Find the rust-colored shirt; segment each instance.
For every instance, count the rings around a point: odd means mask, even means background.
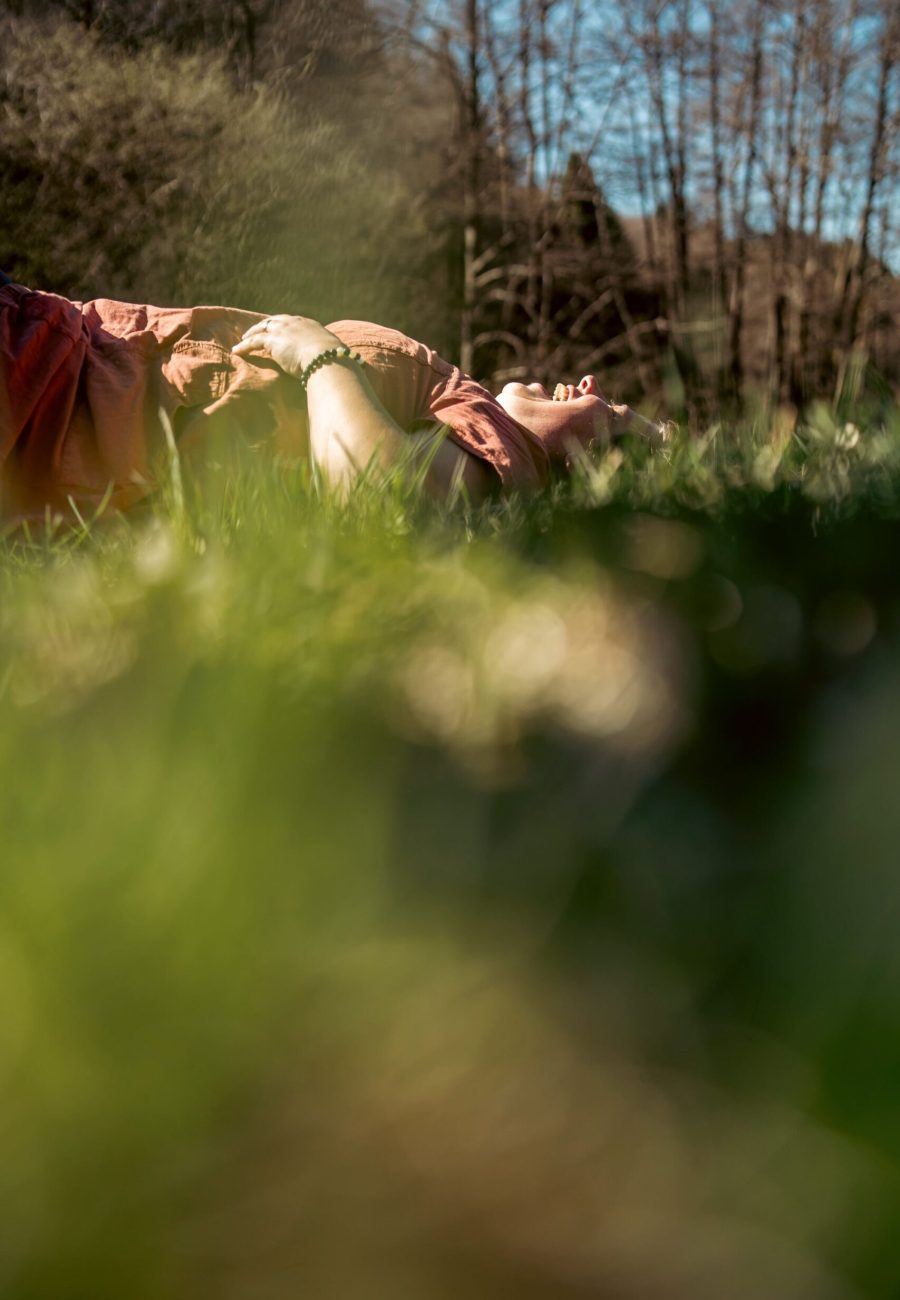
[[[180,448],[200,447],[215,426],[227,420],[249,437],[271,439],[276,446],[302,455],[306,446],[305,404],[296,382],[273,365],[235,356],[230,349],[260,315],[224,307],[162,308],[100,299],[82,304],[10,283],[0,286],[0,468],[4,517],[41,517],[47,507],[68,512],[70,498],[83,510],[107,501],[112,508],[127,508],[156,488],[165,451],[164,421],[169,421]],[[410,432],[430,422],[445,425],[454,443],[491,464],[505,488],[536,486],[547,480],[549,461],[543,446],[505,412],[487,390],[425,346],[396,331],[365,322],[340,321],[328,328],[362,355],[372,387],[397,424]]]

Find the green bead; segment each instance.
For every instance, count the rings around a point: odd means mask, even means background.
[[[313,374],[324,366],[333,362],[344,361],[351,361],[362,365],[362,356],[345,345],[341,346],[325,350],[312,360],[301,374],[298,380],[302,392],[306,389],[309,379]]]

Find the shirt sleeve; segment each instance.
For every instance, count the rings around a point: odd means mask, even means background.
[[[551,471],[545,448],[508,414],[487,389],[426,346],[399,332],[369,322],[339,321],[326,327],[362,356],[372,387],[389,414],[403,428],[410,431],[417,422],[430,419],[447,426],[449,437],[460,447],[488,463],[498,475],[504,489],[537,488],[546,482]]]

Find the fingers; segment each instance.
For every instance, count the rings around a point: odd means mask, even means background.
[[[266,320],[257,323],[248,328],[242,337],[241,342],[257,337],[269,331],[269,322]]]
[[[305,317],[283,313],[266,317],[250,326],[243,335],[243,340],[263,334],[283,332],[284,327],[290,325],[309,325],[320,326],[320,322]]]
[[[267,356],[271,355],[265,341],[265,333],[258,332],[254,335],[247,334],[232,347],[231,351],[235,354],[241,356],[249,356],[254,355]]]
[[[292,318],[282,316],[275,316],[266,318],[253,324],[247,329],[242,337],[241,343],[251,339],[257,339],[268,334],[277,333],[282,322]]]

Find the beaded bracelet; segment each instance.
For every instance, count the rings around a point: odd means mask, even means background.
[[[326,365],[348,361],[362,364],[362,356],[345,345],[328,349],[317,355],[307,366],[300,375],[298,380],[301,391],[305,392],[310,378],[318,370]]]

